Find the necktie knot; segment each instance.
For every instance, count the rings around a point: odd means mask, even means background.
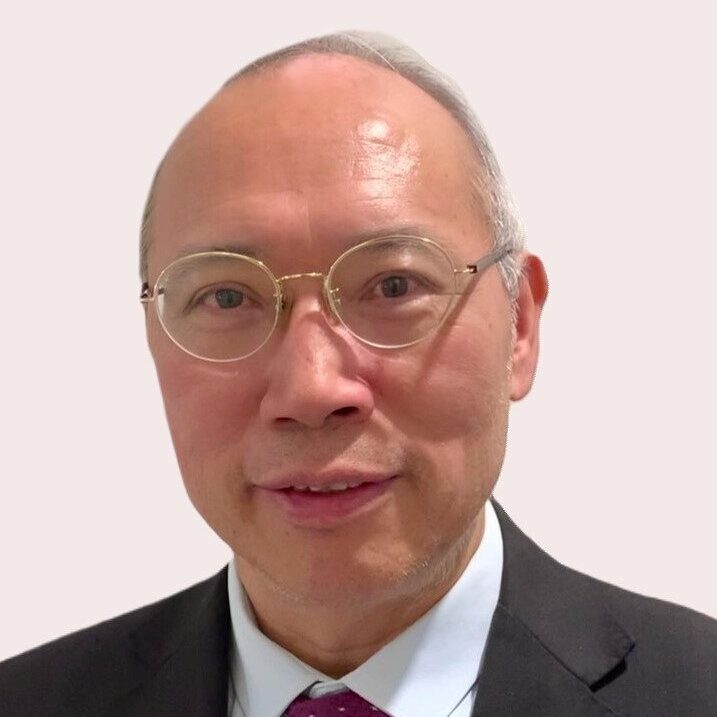
[[[286,713],[286,717],[391,717],[348,689],[314,698],[300,696],[292,702]]]

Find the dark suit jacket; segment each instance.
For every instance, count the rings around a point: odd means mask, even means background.
[[[504,541],[504,569],[499,601],[490,630],[478,684],[478,697],[472,717],[717,717],[717,622],[691,610],[621,590],[560,565],[529,540],[495,503]],[[157,603],[55,641],[0,664],[0,716],[7,717],[227,717],[227,671],[230,628],[225,568],[218,575]]]

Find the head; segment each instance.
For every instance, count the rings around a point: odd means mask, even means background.
[[[320,282],[305,277],[287,285],[287,305],[272,336],[258,352],[235,362],[211,363],[186,354],[166,336],[151,306],[146,315],[148,340],[155,362],[185,488],[198,511],[235,553],[240,570],[296,603],[369,606],[420,591],[443,575],[480,535],[482,510],[499,475],[505,451],[509,404],[529,392],[537,360],[539,315],[548,289],[540,260],[524,252],[492,154],[482,149],[452,108],[397,71],[383,53],[379,62],[353,53],[308,47],[253,64],[225,85],[184,128],[161,163],[145,216],[142,262],[150,286],[164,267],[184,253],[249,244],[276,276],[326,271],[340,254],[366,237],[388,235],[406,227],[440,243],[458,266],[471,264],[493,249],[497,241],[515,241],[513,254],[472,281],[439,330],[422,342],[400,349],[377,348],[360,342],[330,315],[322,299]],[[268,494],[266,487],[289,476],[319,476],[341,471],[392,478],[381,497],[344,519],[318,525],[296,522]]]

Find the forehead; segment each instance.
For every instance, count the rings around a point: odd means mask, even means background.
[[[268,259],[273,251],[290,252],[294,246],[309,250],[379,232],[383,226],[424,226],[434,234],[451,234],[450,227],[476,216],[468,174],[473,165],[473,149],[459,124],[434,99],[399,75],[358,59],[333,55],[309,55],[242,77],[221,91],[186,125],[167,155],[157,183],[152,224],[150,263],[161,266],[178,254],[212,245],[265,242]]]

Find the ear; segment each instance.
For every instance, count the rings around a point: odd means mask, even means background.
[[[511,399],[517,401],[525,397],[531,388],[536,371],[539,349],[539,323],[543,306],[548,295],[548,281],[544,267],[540,259],[534,255],[525,253],[520,256],[522,267],[516,303],[516,312],[515,335],[512,354]]]

